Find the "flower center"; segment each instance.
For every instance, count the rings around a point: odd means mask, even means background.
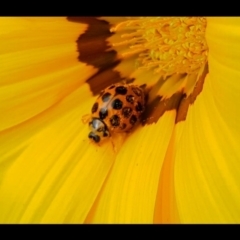
[[[148,18],[144,17],[136,20],[128,20],[117,25],[111,29],[112,32],[125,31],[120,37],[124,40],[117,43],[113,43],[113,47],[123,46],[127,46],[126,50],[121,53],[123,58],[138,54],[136,62],[136,67],[141,68],[151,69],[165,77],[175,74],[198,74],[203,71],[204,66],[207,62],[208,49],[205,37],[205,33],[207,21],[202,17],[164,17]]]

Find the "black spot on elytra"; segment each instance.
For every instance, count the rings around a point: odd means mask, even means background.
[[[134,102],[134,96],[132,95],[127,95],[126,98],[127,102],[131,103],[132,105]]]
[[[130,122],[133,126],[137,121],[137,117],[134,115],[132,115],[130,119]]]
[[[108,112],[107,108],[101,108],[99,112],[99,116],[101,120],[102,118],[102,120],[106,118],[108,116]]]
[[[107,89],[113,89],[115,86],[116,85],[112,85]]]
[[[125,129],[127,125],[124,123],[119,127],[123,130]]]
[[[114,115],[110,118],[110,122],[113,127],[116,127],[120,125],[120,117],[118,115]]]
[[[91,113],[95,113],[97,111],[98,107],[98,103],[97,102],[95,103],[94,104],[91,111],[93,112]]]
[[[121,100],[117,99],[115,99],[112,103],[113,110],[114,109],[118,110],[121,109],[123,104]]]
[[[118,88],[117,86],[115,90],[117,94],[125,95],[127,92],[127,88],[123,86],[118,86]]]
[[[105,93],[104,93],[102,97],[102,101],[105,102],[109,101],[109,100],[111,96],[111,94],[107,92]]]
[[[137,102],[136,108],[135,106],[136,111],[140,112],[143,111],[143,107],[141,103],[139,102]]]
[[[126,118],[130,117],[131,113],[132,113],[132,109],[129,107],[124,107],[122,110],[122,115]]]
[[[141,96],[142,94],[142,93],[141,89],[140,89],[136,87],[132,87],[132,91],[138,96]]]

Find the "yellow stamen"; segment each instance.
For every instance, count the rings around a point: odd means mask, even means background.
[[[117,43],[113,43],[113,47],[123,46],[127,46],[127,49],[120,56],[124,58],[129,57],[135,54],[138,54],[136,65],[139,68],[154,69],[154,71],[165,77],[170,76],[176,73],[181,74],[198,74],[204,67],[207,62],[208,49],[205,38],[206,19],[202,17],[164,17],[148,18],[144,17],[137,20],[129,20],[120,23],[111,29],[112,32],[125,31],[120,37],[124,40]]]

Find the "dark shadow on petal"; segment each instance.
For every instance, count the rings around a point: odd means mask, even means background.
[[[102,70],[107,68],[111,66],[116,60],[116,56],[117,54],[115,50],[111,49],[108,44],[107,40],[112,34],[110,31],[110,26],[108,22],[104,20],[100,20],[96,18],[92,17],[68,17],[69,21],[77,22],[81,23],[88,24],[88,27],[85,33],[81,34],[77,40],[77,47],[80,54],[78,58],[82,62],[86,63]]]
[[[177,111],[179,104],[184,95],[182,92],[180,92],[173,94],[170,98],[166,99],[162,99],[161,96],[156,96],[156,98],[151,102],[147,104],[145,112],[144,111],[142,121],[143,125],[148,124],[157,123],[157,122],[159,119],[166,111],[173,110],[175,109]]]
[[[151,99],[151,101],[147,103],[146,109],[144,113],[143,112],[142,123],[143,125],[148,124],[157,123],[158,119],[167,111],[175,109],[177,113],[176,116],[175,123],[177,123],[186,119],[189,106],[189,105],[194,103],[197,97],[201,92],[202,91],[205,78],[208,72],[208,65],[206,64],[205,68],[202,75],[199,79],[192,93],[187,98],[185,92],[178,92],[172,95],[170,98],[166,99],[162,99],[162,97],[158,95]],[[160,88],[161,86],[161,79],[160,79],[157,87]],[[153,93],[153,97],[154,95],[154,91],[152,91]]]
[[[110,85],[118,82],[123,80],[120,76],[119,72],[112,69],[120,63],[120,61],[117,57],[117,52],[110,47],[107,40],[113,33],[110,32],[110,24],[104,20],[100,20],[95,17],[68,17],[69,21],[77,22],[81,23],[88,24],[88,28],[84,33],[80,35],[76,42],[77,42],[77,49],[79,53],[79,61],[83,62],[96,68],[99,69],[97,73],[85,81],[90,85],[92,93],[95,95],[99,94],[100,91],[104,89]]]
[[[113,71],[111,68],[104,71],[100,72],[97,73],[87,80],[87,82],[90,86],[93,95],[97,95],[98,94],[104,89],[112,84],[119,82],[123,80],[119,73],[117,71]]]
[[[199,79],[195,86],[194,90],[193,90],[192,94],[190,94],[187,98],[183,98],[180,103],[179,106],[177,113],[176,119],[175,122],[177,123],[185,120],[186,119],[189,106],[189,105],[194,103],[197,97],[202,91],[206,75],[207,75],[208,71],[208,64],[206,64],[205,68],[202,75]]]

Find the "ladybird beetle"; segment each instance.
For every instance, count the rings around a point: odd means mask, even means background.
[[[143,112],[145,108],[145,94],[144,90],[140,87],[136,85],[126,84],[114,84],[108,87],[102,91],[96,101],[93,105],[91,111],[91,119],[89,122],[90,132],[88,137],[96,143],[100,142],[103,139],[109,137],[114,133],[129,132],[140,119]]]

